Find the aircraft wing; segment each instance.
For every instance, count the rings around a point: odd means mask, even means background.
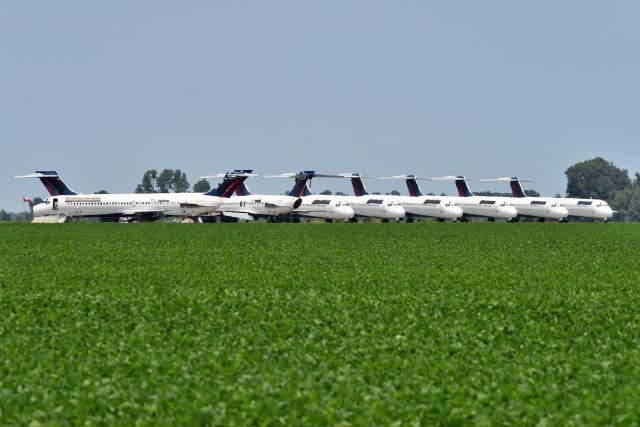
[[[255,217],[248,213],[242,212],[226,212],[224,211],[221,213],[225,216],[249,221],[254,220],[255,220]]]
[[[166,210],[154,209],[129,209],[122,211],[122,216],[145,216],[158,217],[163,216]]]

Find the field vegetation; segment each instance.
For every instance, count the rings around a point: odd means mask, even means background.
[[[537,425],[640,424],[640,226],[632,224],[508,224],[504,223],[338,224],[109,224],[91,223],[48,225],[0,223],[0,424],[285,425],[486,425],[511,424]]]

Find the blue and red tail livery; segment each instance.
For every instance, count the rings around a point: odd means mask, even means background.
[[[418,197],[423,196],[423,194],[420,188],[416,178],[414,175],[407,175],[406,182],[409,194],[412,197]]]
[[[77,193],[71,190],[60,178],[56,171],[36,171],[37,176],[41,181],[51,196],[70,195],[76,195]]]
[[[512,192],[512,196],[518,198],[528,197],[527,196],[523,189],[518,177],[511,177],[510,184]]]
[[[462,197],[471,197],[474,195],[473,194],[470,190],[466,181],[466,178],[463,176],[456,176],[455,184],[458,191],[459,196]]]
[[[241,182],[235,189],[235,194],[238,196],[247,196],[251,195],[251,193],[245,183],[246,182]]]
[[[237,169],[227,173],[225,175],[222,182],[215,188],[204,194],[207,195],[228,198],[236,192],[240,186],[243,186],[248,174],[251,174],[253,170],[241,170]],[[248,192],[246,187],[243,188]]]
[[[361,196],[365,196],[369,194],[366,189],[361,177],[360,177],[359,173],[354,173],[351,177],[351,181],[354,192],[354,195],[359,197]]]
[[[309,187],[309,180],[315,176],[315,171],[302,171],[295,176],[295,182],[293,188],[286,194],[294,197],[308,196],[312,194]]]

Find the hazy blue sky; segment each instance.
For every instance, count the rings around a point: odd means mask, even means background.
[[[414,173],[426,176],[461,174],[478,178],[516,174],[537,181],[530,186],[548,196],[566,189],[564,170],[574,162],[600,155],[633,172],[640,168],[640,3],[636,1],[386,1],[289,1],[182,1],[80,1],[4,2],[0,8],[0,165],[2,169],[0,208],[21,210],[20,196],[47,194],[39,182],[15,180],[11,177],[38,169],[57,169],[76,192],[132,192],[145,169],[182,168],[190,178],[237,168],[251,168],[265,174],[311,169],[327,172],[357,171],[375,175]],[[255,180],[249,183],[253,190],[280,193],[291,184],[284,180]],[[368,181],[369,191],[406,190],[402,182]],[[313,189],[347,190],[347,181],[315,181]],[[422,189],[453,194],[453,184],[424,185]],[[501,186],[472,183],[472,189],[508,189]]]

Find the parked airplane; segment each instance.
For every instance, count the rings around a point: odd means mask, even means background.
[[[380,218],[384,221],[392,220],[397,220],[405,216],[405,210],[395,198],[385,195],[370,195],[367,191],[362,180],[362,176],[358,173],[344,173],[331,176],[335,177],[350,178],[354,192],[355,197],[349,197],[348,201],[355,214],[354,221],[357,217]]]
[[[229,199],[225,199],[216,211],[227,217],[245,220],[255,220],[259,218],[266,218],[268,222],[280,222],[284,215],[291,214],[292,211],[301,205],[302,201],[300,197],[285,195],[255,195],[250,193],[243,180],[234,189],[235,195]],[[219,177],[217,176],[200,177],[205,179]]]
[[[414,218],[436,218],[441,221],[448,219],[460,219],[463,215],[463,210],[456,203],[456,197],[429,195],[424,195],[418,186],[415,175],[396,175],[398,176],[382,177],[378,179],[405,179],[411,196],[387,196],[393,198],[404,208],[408,222],[412,222]]]
[[[322,218],[327,221],[338,220],[346,220],[354,217],[354,210],[350,206],[347,198],[343,196],[327,195],[317,195],[312,193],[310,189],[310,180],[315,177],[332,176],[328,175],[316,174],[315,171],[302,171],[296,174],[291,173],[269,176],[264,176],[267,178],[291,178],[295,179],[294,187],[288,193],[289,196],[301,198],[302,202],[292,213],[294,218]]]
[[[570,212],[567,209],[555,201],[540,197],[527,197],[523,190],[522,191],[523,197],[516,196],[516,192],[512,198],[507,198],[517,210],[519,217],[525,217],[536,218],[541,221],[548,219],[555,219],[561,222],[565,221]],[[502,182],[510,178],[499,178],[497,179],[483,179],[482,182]]]
[[[501,182],[509,182],[512,192],[514,201],[522,200],[525,203],[529,201],[533,204],[535,201],[544,202],[551,205],[555,204],[566,209],[568,216],[598,219],[603,219],[605,222],[612,218],[614,212],[610,207],[606,201],[597,199],[562,198],[550,197],[528,197],[525,193],[518,177],[506,177],[491,180]]]
[[[141,193],[119,194],[79,194],[71,190],[61,179],[56,171],[37,171],[32,175],[19,176],[15,178],[39,178],[51,196],[33,207],[33,213],[36,218],[44,218],[49,217],[53,220],[66,221],[83,217],[109,218],[110,217],[149,221],[158,219],[165,216],[175,216],[182,217],[203,215],[216,210],[226,198],[230,197],[234,190],[251,174],[250,170],[238,170],[224,174],[222,183],[216,188],[206,193]]]
[[[454,199],[457,205],[461,207],[463,211],[463,216],[462,220],[468,220],[469,217],[486,217],[490,220],[495,220],[496,218],[509,220],[517,216],[517,210],[511,204],[511,203],[503,198],[493,197],[475,196],[470,190],[464,176],[447,176],[435,178],[419,178],[426,180],[440,180],[455,181],[459,196]],[[407,181],[407,185],[411,195],[412,187],[419,189],[417,181],[418,177]]]

